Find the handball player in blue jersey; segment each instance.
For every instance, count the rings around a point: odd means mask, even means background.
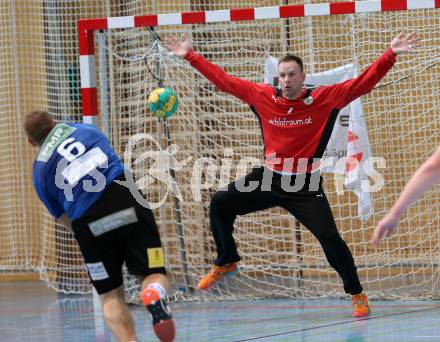
[[[33,168],[33,183],[37,194],[48,210],[59,222],[71,228],[78,243],[86,265],[91,282],[100,296],[105,320],[118,341],[137,341],[134,321],[124,299],[122,266],[124,261],[130,273],[138,276],[142,286],[141,300],[153,317],[153,329],[161,341],[173,341],[175,334],[175,325],[166,303],[166,291],[169,286],[166,274],[163,251],[153,212],[136,202],[128,188],[116,182],[125,180],[124,166],[106,138],[95,126],[89,124],[56,122],[47,111],[33,111],[26,115],[24,126],[29,142],[38,149]]]

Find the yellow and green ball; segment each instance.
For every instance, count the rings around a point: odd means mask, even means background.
[[[150,93],[148,100],[149,107],[152,113],[156,116],[160,118],[170,117],[177,111],[178,105],[178,99],[177,95],[173,89],[169,88],[157,88]]]

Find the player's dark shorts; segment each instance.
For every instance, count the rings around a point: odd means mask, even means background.
[[[92,205],[82,217],[72,223],[72,227],[86,264],[88,273],[93,285],[99,294],[105,293],[118,287],[123,284],[122,266],[124,261],[130,273],[140,276],[145,276],[155,273],[166,274],[164,263],[164,256],[160,238],[152,211],[137,203],[128,188],[113,182],[97,201]],[[123,175],[118,179],[125,179]]]

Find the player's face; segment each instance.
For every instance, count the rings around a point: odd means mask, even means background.
[[[278,68],[279,84],[281,87],[282,92],[285,97],[290,100],[294,100],[301,95],[304,82],[305,78],[305,75],[298,64],[294,61],[287,62],[283,62],[279,64]]]

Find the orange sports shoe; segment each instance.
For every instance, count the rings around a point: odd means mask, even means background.
[[[359,293],[361,294],[353,295],[352,298],[353,308],[353,312],[352,316],[357,318],[360,317],[365,317],[369,315],[370,314],[370,310],[367,297],[364,293]]]
[[[221,266],[214,265],[212,271],[201,279],[198,284],[198,290],[208,290],[219,281],[223,279],[226,275],[231,277],[235,275],[239,271],[237,263],[234,262],[229,264]]]
[[[154,331],[156,335],[161,342],[173,342],[175,338],[176,331],[175,324],[173,320],[173,316],[167,306],[165,299],[160,298],[159,292],[153,288],[146,287],[141,294],[141,300],[151,315],[153,320],[152,322]]]

